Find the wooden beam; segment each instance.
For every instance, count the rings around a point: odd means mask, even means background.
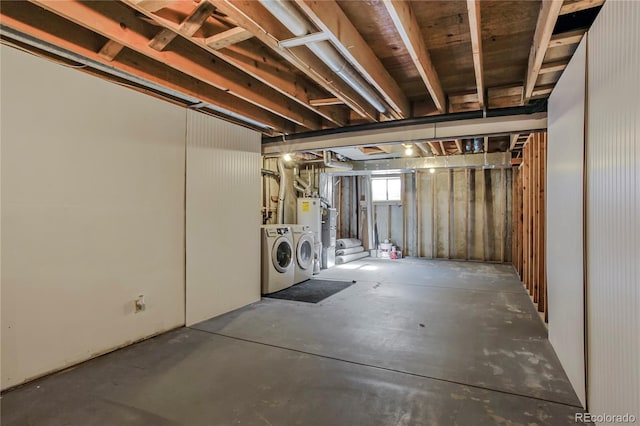
[[[411,8],[411,4],[405,0],[382,0],[391,18],[420,75],[428,90],[435,105],[439,112],[444,113],[446,108],[446,101],[444,92],[441,86],[439,78],[431,59],[429,52],[425,44],[416,16]]]
[[[595,7],[602,6],[606,0],[565,0],[562,7],[560,11],[560,15],[578,12],[584,10]]]
[[[253,35],[249,32],[243,28],[239,27],[235,27],[230,29],[206,38],[204,42],[208,47],[215,50],[219,50],[240,42],[241,42],[253,37]]]
[[[542,66],[540,70],[540,74],[550,73],[562,71],[566,68],[568,64],[564,61],[558,61],[556,62],[552,62],[544,64]]]
[[[549,43],[549,48],[551,48],[569,45],[578,44],[582,39],[586,31],[585,29],[580,29],[571,31],[554,35],[550,38]]]
[[[155,61],[128,49],[123,49],[119,55],[112,61],[107,60],[96,52],[92,41],[94,34],[89,30],[74,24],[63,18],[42,10],[27,2],[13,2],[4,5],[0,11],[0,19],[5,26],[21,33],[125,72],[180,93],[261,123],[281,131],[292,132],[297,130],[295,126],[286,120],[214,87],[205,84],[185,74],[177,72],[165,64],[159,64]],[[98,73],[103,78],[114,80],[115,78]],[[86,67],[79,70],[90,72],[92,68]]]
[[[179,0],[131,0],[139,6],[144,8],[149,11],[154,12],[178,2]]]
[[[148,40],[145,36],[146,24],[137,17],[136,12],[116,2],[90,2],[74,1],[30,0],[41,7],[142,54],[171,67],[192,77],[269,111],[306,128],[315,130],[323,127],[320,117],[305,108],[301,108],[272,88],[249,76],[238,73],[237,69],[222,61],[212,61],[209,54],[195,47],[191,49],[186,48],[160,52],[148,46]]]
[[[433,155],[436,156],[442,155],[439,150],[440,149],[436,148],[435,142],[427,142],[427,143],[429,146]]]
[[[174,31],[164,28],[163,28],[149,41],[148,46],[158,51],[163,51],[170,42],[174,40],[177,35]]]
[[[325,92],[306,81],[302,80],[289,69],[278,62],[273,56],[261,51],[253,52],[242,50],[226,49],[223,53],[207,44],[207,41],[218,36],[219,34],[207,38],[201,37],[194,37],[188,33],[184,33],[184,27],[138,7],[130,0],[123,0],[123,2],[152,20],[154,24],[165,28],[175,33],[179,33],[186,39],[232,66],[258,80],[327,120],[339,126],[347,124],[343,109],[327,108],[319,109],[310,105],[309,98],[324,96]],[[254,35],[247,31],[248,36]]]
[[[480,108],[484,108],[485,104],[484,89],[483,63],[482,52],[482,36],[481,25],[480,0],[467,0],[467,6],[471,39],[473,59],[476,82],[478,100]]]
[[[100,56],[108,61],[113,61],[118,54],[120,53],[124,46],[110,39],[100,50],[98,53]]]
[[[562,5],[562,1],[547,0],[543,0],[541,6],[537,22],[532,46],[530,52],[525,83],[524,102],[528,102],[531,97],[546,52]]]
[[[282,32],[282,25],[269,15],[258,2],[249,0],[208,0],[221,12],[226,15],[240,26],[246,29],[265,45],[271,49],[328,92],[340,99],[360,117],[367,121],[378,121],[378,112],[351,88],[340,80],[335,78],[335,74],[310,51],[298,50],[294,53],[279,46],[279,41],[276,35]],[[288,36],[282,35],[283,40]]]
[[[443,141],[439,141],[439,145],[442,155],[447,155],[447,151],[445,149]]]
[[[484,152],[487,153],[489,152],[489,138],[490,137],[486,136],[484,138]]]
[[[323,106],[338,105],[342,105],[344,104],[340,99],[336,98],[326,98],[324,99],[316,99],[310,100],[310,104],[314,106]]]
[[[456,147],[459,153],[461,154],[465,153],[463,151],[461,140],[461,139],[456,139],[455,142]]]
[[[194,10],[192,14],[187,17],[180,25],[177,32],[188,37],[192,36],[201,28],[204,23],[212,14],[215,8],[210,3],[204,2]],[[167,28],[163,28],[149,43],[149,46],[161,52],[177,35],[177,33]]]
[[[510,146],[509,151],[513,151],[520,136],[519,134],[512,134],[510,137]]]
[[[309,0],[296,0],[297,4],[313,23],[323,32],[328,35],[332,43],[338,50],[371,85],[378,91],[393,110],[391,115],[396,119],[410,117],[410,105],[403,91],[382,64],[369,45],[363,38],[336,2],[332,0],[315,1]]]
[[[545,85],[547,86],[542,86],[538,87],[533,90],[532,97],[536,97],[540,96],[549,95],[552,91],[554,87],[554,85]]]

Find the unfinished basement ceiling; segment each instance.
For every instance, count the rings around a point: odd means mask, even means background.
[[[368,1],[315,1],[163,0],[75,1],[34,0],[1,2],[2,42],[57,59],[86,71],[257,130],[266,136],[285,135],[383,121],[522,106],[548,97],[604,0],[529,1],[481,0],[407,1],[374,0]],[[447,155],[465,153],[463,140],[444,140],[416,149],[415,155]],[[485,139],[484,152],[516,150],[527,141],[528,134]],[[388,154],[385,147],[369,150],[369,154]]]

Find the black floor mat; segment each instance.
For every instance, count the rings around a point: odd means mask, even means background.
[[[354,284],[354,282],[335,281],[311,279],[283,290],[263,296],[265,297],[310,303],[317,303],[345,289]]]

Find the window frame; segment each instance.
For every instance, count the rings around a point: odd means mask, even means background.
[[[404,185],[404,181],[402,178],[403,174],[395,174],[391,175],[379,175],[371,177],[372,193],[372,203],[380,205],[402,205],[403,197]],[[382,200],[373,200],[373,180],[386,180],[386,199]],[[396,199],[388,200],[389,194],[388,181],[391,179],[398,179],[400,183],[400,198]]]

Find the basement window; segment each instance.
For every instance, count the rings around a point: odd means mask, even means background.
[[[372,186],[372,201],[376,202],[395,201],[401,201],[401,177],[385,177],[383,178],[373,178],[371,182]]]

